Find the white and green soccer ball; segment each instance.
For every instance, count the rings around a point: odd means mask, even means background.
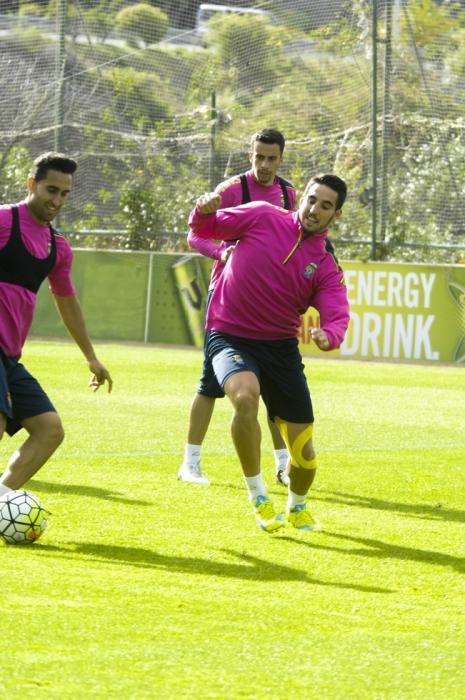
[[[23,490],[13,490],[3,494],[0,498],[0,534],[7,543],[12,544],[29,544],[34,542],[41,536],[45,529],[47,523],[45,510],[37,497]]]

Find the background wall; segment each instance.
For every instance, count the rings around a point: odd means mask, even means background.
[[[421,361],[465,363],[465,266],[459,266],[344,262],[343,266],[351,307],[351,323],[345,342],[336,354],[355,358],[377,358]],[[204,313],[211,260],[197,255],[138,252],[104,252],[76,250],[74,261],[74,280],[92,338],[202,346]],[[37,311],[31,333],[40,336],[63,337],[67,335],[46,284],[39,291]],[[318,323],[318,313],[311,308],[302,319],[301,348],[303,354],[321,354],[309,340],[309,326]]]

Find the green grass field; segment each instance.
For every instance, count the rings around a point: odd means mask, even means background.
[[[465,675],[465,498],[464,369],[308,359],[307,367],[316,415],[315,440],[320,466],[312,494],[313,510],[326,529],[320,533],[300,533],[288,528],[273,536],[260,531],[250,508],[229,433],[230,408],[226,400],[218,403],[204,449],[203,466],[212,483],[207,488],[178,482],[175,475],[182,459],[189,406],[199,375],[202,354],[194,350],[114,345],[99,345],[99,354],[116,381],[112,395],[87,390],[88,371],[76,347],[69,343],[32,341],[27,344],[23,360],[48,391],[61,414],[67,433],[63,446],[28,486],[52,513],[43,539],[31,546],[0,546],[2,586],[0,698],[260,698],[456,700],[464,697]],[[274,484],[270,437],[263,430],[263,470],[276,505],[285,508],[285,489]],[[24,437],[5,438],[0,445],[3,462]]]

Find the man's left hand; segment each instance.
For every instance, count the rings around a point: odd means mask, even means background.
[[[312,339],[315,343],[320,349],[325,351],[330,349],[330,345],[328,337],[326,333],[320,328],[311,328],[310,331]]]
[[[89,361],[89,367],[92,373],[91,377],[88,384],[91,389],[95,392],[106,382],[108,382],[108,393],[110,393],[113,385],[113,381],[110,374],[106,368],[97,360]]]

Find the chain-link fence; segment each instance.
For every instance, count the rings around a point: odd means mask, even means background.
[[[465,91],[465,3],[427,0],[265,0],[253,4],[254,13],[230,11],[192,1],[133,3],[121,0],[54,0],[34,3],[0,0],[0,82],[2,90],[0,117],[0,192],[3,203],[22,197],[29,161],[43,151],[57,149],[76,155],[79,164],[73,193],[58,223],[75,245],[182,250],[188,213],[197,196],[227,176],[248,168],[248,139],[257,129],[270,126],[281,129],[287,138],[283,173],[300,191],[313,173],[324,170],[334,171],[347,180],[350,195],[334,238],[342,258],[456,262],[465,258]],[[252,3],[230,1],[231,8],[250,9]]]

